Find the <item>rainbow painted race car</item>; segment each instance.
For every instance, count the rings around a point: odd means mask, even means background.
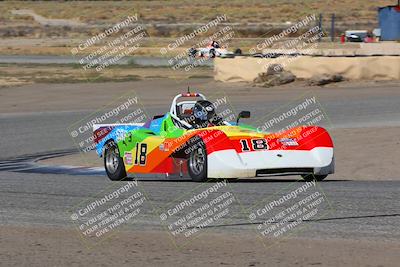
[[[178,95],[173,99],[170,110],[166,114],[155,116],[145,123],[93,125],[95,145],[98,155],[104,158],[104,164],[107,175],[112,180],[121,180],[128,176],[141,177],[170,177],[175,178],[189,177],[194,181],[205,181],[209,178],[245,178],[270,175],[286,175],[299,174],[306,180],[322,180],[334,171],[334,162],[333,143],[331,137],[325,129],[317,126],[303,126],[292,128],[283,132],[275,133],[259,132],[256,128],[240,123],[239,119],[251,117],[249,111],[241,111],[235,122],[228,122],[224,120],[216,113],[214,104],[206,100],[205,96],[199,93],[183,93]]]

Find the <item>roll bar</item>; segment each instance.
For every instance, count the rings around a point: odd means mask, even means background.
[[[183,125],[190,129],[194,127],[185,121],[180,119],[179,119],[177,115],[176,108],[177,101],[179,98],[190,97],[198,97],[204,100],[206,100],[206,98],[203,94],[199,93],[193,93],[187,92],[189,93],[182,93],[175,96],[173,100],[171,105],[170,112],[171,117]],[[224,121],[222,122],[226,125],[230,125],[228,122]]]

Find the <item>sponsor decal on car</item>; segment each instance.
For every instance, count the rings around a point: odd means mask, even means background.
[[[291,138],[282,138],[278,140],[280,141],[279,142],[286,146],[297,146],[299,145],[297,141]]]
[[[124,155],[124,161],[126,165],[131,165],[133,164],[132,157],[132,153],[130,152],[125,152]]]

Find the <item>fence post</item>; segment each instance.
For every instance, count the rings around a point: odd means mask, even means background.
[[[330,33],[331,37],[331,41],[334,42],[335,40],[335,13],[333,13],[331,17],[331,31]]]
[[[322,13],[319,14],[319,19],[318,23],[319,29],[321,33],[323,32],[322,27]],[[318,41],[321,42],[322,37],[320,34],[319,37]]]

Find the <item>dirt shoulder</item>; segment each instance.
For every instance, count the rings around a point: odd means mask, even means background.
[[[79,65],[73,64],[58,65],[56,64],[43,65],[39,64],[0,64],[0,87],[10,87],[41,83],[49,83],[47,84],[57,83],[61,84],[90,83],[121,82],[156,79],[189,79],[201,77],[206,78],[213,78],[213,68],[196,68],[190,72],[174,71],[170,68],[166,67],[142,67],[134,65],[118,65],[110,67],[104,71],[99,72],[94,69],[85,71]]]
[[[308,266],[312,265],[321,266],[395,266],[399,256],[400,243],[336,239],[328,240],[298,239],[286,239],[270,247],[265,247],[255,236],[243,233],[205,233],[194,240],[187,247],[179,249],[175,247],[166,233],[159,231],[130,231],[119,233],[93,248],[84,246],[75,229],[49,227],[45,228],[36,227],[0,226],[0,256],[2,264],[9,266],[64,266],[68,265],[77,266],[93,266],[97,265],[106,266],[187,266],[189,262],[191,266],[213,266],[217,265],[240,266]]]

